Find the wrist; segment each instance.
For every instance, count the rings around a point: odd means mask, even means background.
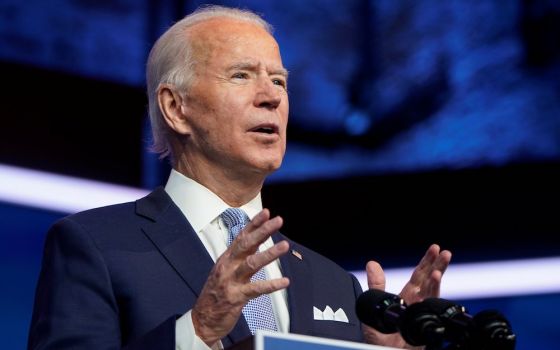
[[[207,346],[212,347],[219,341],[221,337],[210,327],[206,327],[202,321],[201,323],[200,316],[196,313],[194,309],[191,316],[194,329],[196,336],[200,338]]]

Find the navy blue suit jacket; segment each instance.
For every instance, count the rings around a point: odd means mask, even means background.
[[[94,209],[66,217],[54,224],[47,235],[41,272],[38,283],[29,337],[29,349],[119,349],[123,347],[134,349],[174,349],[176,319],[192,308],[213,265],[213,261],[185,217],[161,187],[145,197],[135,202]],[[362,341],[361,326],[354,311],[356,298],[361,292],[361,287],[355,278],[330,260],[290,240],[290,248],[302,254],[302,259],[289,253],[280,258],[282,273],[291,280],[287,293],[290,318],[290,332],[355,341]],[[334,311],[342,307],[350,322],[318,321],[313,319],[313,305],[323,311],[328,304]],[[250,336],[250,331],[242,316],[232,332],[221,340],[226,347]],[[279,233],[274,233],[274,242],[287,238]]]

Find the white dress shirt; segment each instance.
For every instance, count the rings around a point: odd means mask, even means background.
[[[222,255],[227,248],[228,230],[220,216],[223,211],[230,207],[219,197],[204,186],[172,169],[165,190],[187,219],[202,242],[214,262]],[[176,321],[176,350],[195,349],[206,350],[210,349],[195,333],[190,310]],[[270,294],[277,325],[280,332],[289,332],[289,316],[287,302],[286,290],[285,289]],[[251,219],[263,209],[260,193],[253,199],[239,208],[244,210]],[[277,260],[265,266],[265,271],[269,279],[282,278],[279,260]],[[275,245],[270,237],[258,249],[262,251]],[[211,349],[223,349],[221,342],[217,342]]]

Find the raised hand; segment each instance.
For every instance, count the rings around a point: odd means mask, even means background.
[[[442,277],[450,262],[451,258],[451,253],[446,250],[441,251],[439,245],[433,244],[428,249],[414,270],[409,281],[405,285],[400,294],[407,304],[412,304],[423,300],[430,297],[439,297],[441,283]],[[404,348],[414,348],[407,344],[398,333],[392,334],[383,334],[370,327],[363,325],[364,337],[368,343],[373,344]],[[380,264],[374,261],[369,261],[366,267],[369,289],[376,289],[385,290],[385,276]]]
[[[231,331],[240,317],[243,307],[250,299],[285,288],[290,284],[288,278],[283,278],[264,281],[250,282],[251,276],[263,267],[289,251],[289,246],[286,241],[282,241],[262,252],[258,252],[258,247],[282,226],[283,220],[279,217],[271,218],[268,209],[263,209],[242,231],[239,235],[219,258],[211,271],[199,297],[192,310],[192,318],[196,333],[205,343],[211,346]]]
[[[441,251],[438,245],[434,244],[429,247],[424,256],[416,267],[410,279],[401,291],[400,296],[404,299],[407,304],[411,304],[422,301],[426,298],[435,297],[439,297],[442,277],[450,262],[452,253],[446,250]]]

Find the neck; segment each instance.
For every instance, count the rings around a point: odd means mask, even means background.
[[[226,203],[232,207],[239,207],[247,203],[255,197],[261,190],[266,176],[258,173],[250,174],[237,174],[227,170],[218,168],[209,169],[205,167],[203,169],[192,165],[184,161],[179,161],[174,167],[175,170],[204,186],[221,198]]]

